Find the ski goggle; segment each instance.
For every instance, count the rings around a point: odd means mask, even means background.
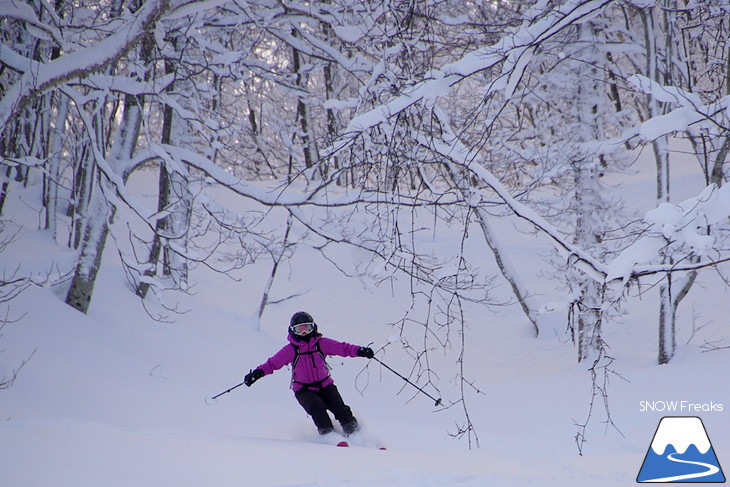
[[[310,322],[306,323],[301,323],[293,325],[290,328],[291,332],[299,336],[305,336],[311,333],[314,329],[314,323]]]

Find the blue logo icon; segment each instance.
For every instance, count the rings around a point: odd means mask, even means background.
[[[709,483],[722,483],[726,480],[704,426],[700,417],[664,417],[660,421],[637,478],[637,482],[642,483],[648,482],[655,483],[684,482]]]

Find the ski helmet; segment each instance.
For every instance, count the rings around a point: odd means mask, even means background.
[[[289,328],[289,332],[297,339],[307,339],[317,333],[317,326],[310,314],[304,311],[300,311],[293,314],[291,318]]]

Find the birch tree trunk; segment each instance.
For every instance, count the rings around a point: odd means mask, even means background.
[[[658,64],[662,59],[666,60],[671,48],[672,40],[671,36],[672,26],[665,17],[663,37],[659,37],[662,33],[658,27],[655,15],[661,15],[658,8],[650,10],[642,10],[642,17],[644,21],[646,49],[646,63],[647,77],[663,85],[670,82],[670,73],[662,71]],[[658,342],[658,364],[665,364],[672,360],[676,349],[676,333],[675,324],[677,303],[672,296],[672,274],[668,272],[659,285]],[[662,136],[651,142],[656,166],[656,198],[657,206],[663,203],[668,203],[670,198],[669,151],[669,143],[668,136]],[[652,118],[665,114],[667,110],[666,105],[660,102],[653,96],[647,96],[647,106],[648,116]],[[671,263],[671,256],[664,254],[662,264]],[[657,44],[657,39],[662,39],[665,43],[662,50]]]
[[[114,214],[114,209],[105,196],[105,185],[109,184],[105,176],[101,171],[97,171],[97,175],[91,194],[91,204],[89,205],[78,262],[65,302],[83,313],[87,313],[91,300],[109,230],[109,224]],[[127,95],[125,99],[124,110],[116,141],[112,145],[112,149],[109,167],[114,168],[118,159],[128,159],[132,157],[139,134],[142,116],[143,96]],[[107,191],[114,191],[112,187]]]
[[[99,175],[97,182],[93,188],[91,201],[88,210],[93,217],[87,219],[81,244],[81,248],[76,269],[66,298],[66,304],[70,305],[83,313],[87,313],[90,304],[108,233],[108,220],[110,216],[110,208],[100,186],[104,183]]]
[[[574,177],[574,207],[577,212],[575,222],[575,242],[579,247],[587,249],[596,249],[600,247],[601,236],[602,214],[605,210],[600,204],[599,171],[601,162],[598,156],[589,150],[582,150],[579,146],[600,139],[597,117],[599,109],[598,105],[605,97],[600,88],[598,70],[590,61],[599,59],[595,46],[597,42],[593,24],[586,23],[578,26],[578,42],[585,47],[583,54],[588,61],[577,66],[579,80],[576,101],[576,112],[578,117],[576,157],[571,163]],[[574,339],[577,346],[579,362],[592,358],[603,346],[601,334],[603,293],[599,283],[581,272],[576,272],[569,268],[569,281],[574,289]]]
[[[272,269],[264,289],[260,303],[257,312],[257,331],[260,331],[260,322],[266,307],[270,302],[270,293],[276,278],[276,276],[279,266],[290,246],[289,237],[292,228],[293,220],[290,214],[287,218],[286,229],[279,249],[275,249],[271,250],[272,264]]]
[[[300,93],[297,98],[297,109],[296,113],[300,131],[299,136],[302,142],[304,160],[306,168],[310,168],[314,165],[318,158],[315,143],[315,138],[311,131],[311,124],[308,105],[310,100]],[[304,72],[305,66],[303,66],[303,56],[298,48],[292,46],[292,67],[295,78],[295,83],[303,92],[308,92],[307,86],[308,74]],[[296,31],[292,31],[293,36],[297,37]]]
[[[94,150],[92,146],[96,145],[101,151],[107,147],[103,142],[104,126],[104,107],[106,96],[101,103],[93,103],[91,119],[92,129],[84,132],[79,142],[80,149],[78,153],[78,161],[75,165],[73,181],[71,212],[72,222],[72,230],[69,236],[69,246],[75,249],[79,249],[83,239],[86,219],[91,213],[89,207],[94,186],[94,182],[97,176],[94,161]]]
[[[180,174],[181,168],[174,168],[172,163],[162,160],[160,164],[158,186],[158,212],[168,212],[166,216],[158,220],[148,261],[149,267],[144,276],[149,279],[142,279],[137,287],[136,294],[145,299],[150,287],[150,279],[157,274],[158,265],[162,263],[162,275],[171,277],[179,288],[186,289],[188,277],[187,263],[184,256],[187,249],[187,235],[192,207],[191,197],[185,175]],[[161,138],[161,144],[177,143],[185,132],[184,126],[185,122],[179,119],[170,105],[166,104],[163,108],[163,124]],[[169,75],[175,71],[171,61],[165,61],[166,71]],[[174,85],[168,89],[169,96],[174,96]],[[184,107],[184,101],[179,101]]]
[[[192,195],[189,190],[189,182],[186,174],[178,170],[174,170],[169,173],[169,181],[168,185],[169,193],[168,198],[173,198],[169,205],[170,213],[167,218],[167,236],[164,247],[163,275],[171,277],[176,288],[187,291],[188,277],[187,253],[189,232],[192,209]]]
[[[525,315],[532,325],[535,336],[539,336],[539,329],[537,312],[539,308],[524,285],[519,273],[500,244],[495,232],[490,224],[491,216],[485,209],[477,206],[474,210],[481,230],[487,244],[494,256],[497,265],[502,275],[508,282],[516,299]],[[470,197],[468,184],[453,163],[447,161],[446,166],[449,176],[454,186],[463,200],[469,201]],[[445,122],[440,119],[441,124]]]
[[[58,94],[59,98],[54,126],[50,136],[49,157],[47,183],[46,191],[47,197],[45,227],[49,230],[55,242],[57,236],[58,196],[59,180],[61,176],[61,153],[67,118],[68,118],[68,100],[65,96]]]
[[[144,273],[144,278],[138,283],[135,294],[144,299],[149,291],[151,285],[150,281],[157,273],[157,266],[161,256],[163,243],[160,235],[165,234],[166,218],[158,219],[155,226],[155,232],[147,263],[149,267]],[[158,186],[158,204],[157,209],[158,213],[165,211],[169,204],[170,187],[169,176],[166,166],[162,160],[159,165]],[[172,107],[165,105],[163,109],[163,122],[161,142],[164,144],[170,144],[170,138],[173,113]]]

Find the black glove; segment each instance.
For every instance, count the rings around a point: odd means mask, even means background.
[[[357,352],[358,356],[363,357],[370,359],[374,358],[374,353],[372,349],[368,347],[360,347]]]
[[[249,372],[244,378],[244,382],[246,386],[250,387],[252,384],[265,375],[263,370],[258,368]]]

